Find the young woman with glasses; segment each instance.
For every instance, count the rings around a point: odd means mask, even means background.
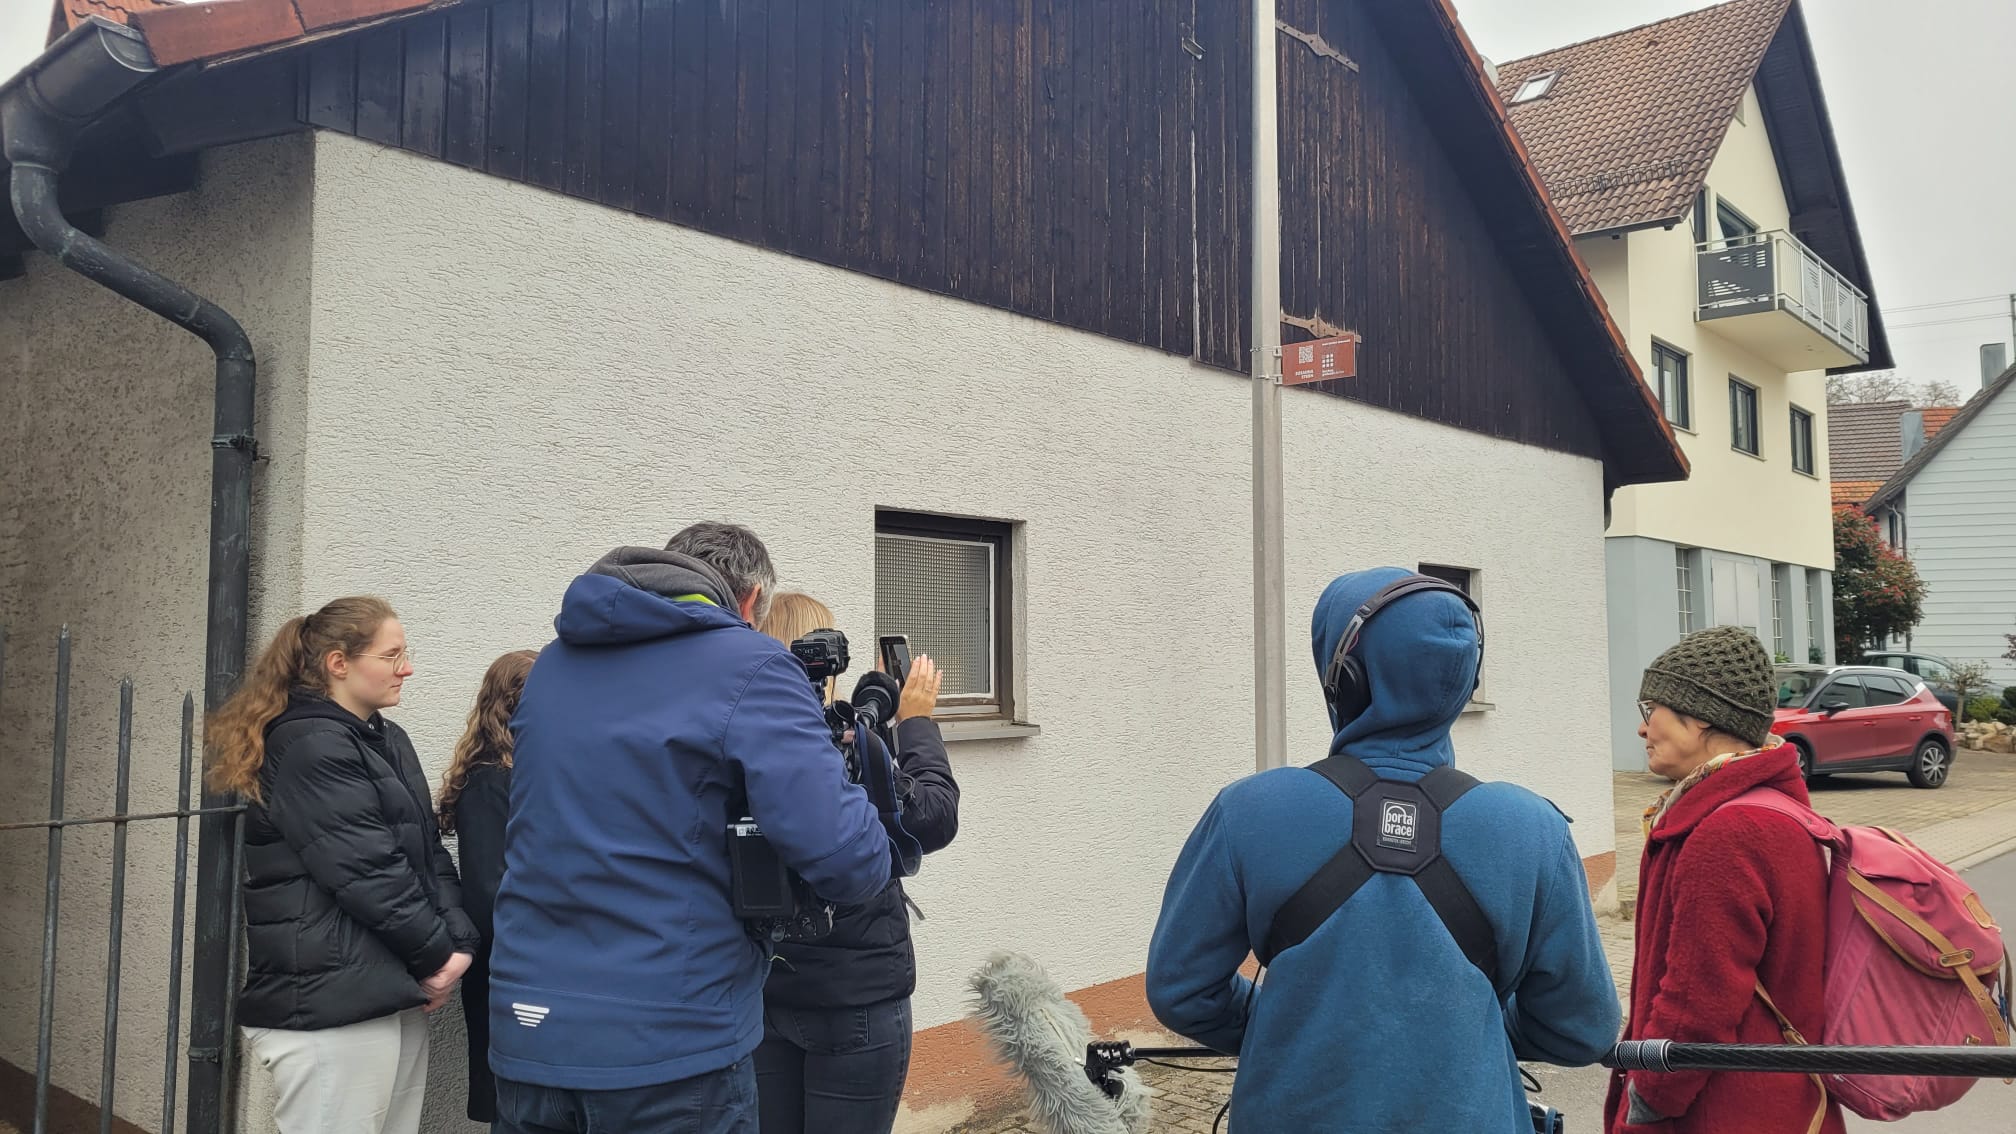
[[[332,1131],[413,1134],[418,1128],[426,1076],[428,1034],[424,1014],[443,1007],[480,941],[463,910],[456,868],[441,843],[424,774],[406,732],[381,714],[400,703],[403,682],[415,672],[403,628],[390,606],[378,598],[351,596],[282,625],[233,696],[206,723],[212,787],[240,794],[247,802],[243,887],[248,951],[246,984],[237,1009],[251,1058],[275,1076],[277,1125],[283,1134]]]

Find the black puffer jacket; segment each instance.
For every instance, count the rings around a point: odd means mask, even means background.
[[[892,881],[879,895],[862,905],[837,909],[833,933],[813,943],[786,942],[779,945],[764,987],[765,1003],[802,1008],[856,1008],[909,997],[914,990],[916,976],[906,897],[900,881]],[[904,800],[904,824],[929,855],[949,844],[957,833],[959,792],[937,723],[917,716],[896,725],[897,757]]]
[[[237,1017],[246,1026],[315,1031],[373,1019],[425,1004],[419,981],[438,971],[455,951],[474,952],[480,939],[462,909],[456,869],[441,842],[418,757],[403,729],[375,714],[367,723],[320,695],[298,691],[266,730],[266,757],[259,776],[263,798],[247,812],[244,894],[248,949],[248,975]]]
[[[495,1081],[488,1064],[490,1025],[488,997],[491,946],[493,941],[495,899],[504,871],[504,837],[509,811],[511,770],[492,762],[470,767],[464,788],[454,803],[454,824],[458,840],[465,909],[481,937],[480,947],[462,981],[460,989],[468,1043],[468,1086],[467,1115],[471,1121],[488,1123],[496,1121]]]

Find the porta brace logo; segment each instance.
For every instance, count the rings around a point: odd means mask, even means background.
[[[1418,817],[1417,804],[1396,800],[1386,800],[1382,805],[1379,843],[1384,846],[1412,852],[1416,849]]]

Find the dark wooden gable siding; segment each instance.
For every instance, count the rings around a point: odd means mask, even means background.
[[[1363,5],[1392,0],[1279,0],[1280,20],[1342,52],[1355,70],[1285,34],[1279,40],[1283,307],[1289,317],[1362,333],[1357,378],[1316,385],[1317,390],[1500,437],[1592,457],[1603,455],[1601,431],[1525,296],[1494,231],[1471,197],[1465,176],[1421,111]],[[1283,328],[1285,342],[1305,341],[1310,332],[1292,324]]]
[[[1249,337],[1250,75],[1246,6],[1205,0],[496,0],[421,16],[310,48],[301,107],[306,122],[545,188],[876,276],[1245,370]]]

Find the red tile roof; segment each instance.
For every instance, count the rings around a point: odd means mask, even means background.
[[[1830,406],[1828,418],[1828,442],[1831,474],[1836,484],[1877,479],[1877,485],[1895,475],[1904,464],[1902,434],[1904,416],[1914,408],[1906,400]],[[1917,410],[1922,416],[1925,441],[1930,441],[1961,412],[1961,407],[1928,407]]]
[[[1511,116],[1571,231],[1577,235],[1675,221],[1686,215],[1792,0],[1733,0],[1727,3],[1507,63],[1499,68],[1498,90],[1508,103],[1526,78],[1552,71],[1559,74],[1546,95],[1510,106]]]
[[[462,0],[211,0],[199,3],[180,3],[169,0],[62,0],[63,13],[72,28],[92,15],[126,24],[140,30],[157,65],[165,66],[281,46],[331,29],[374,22],[432,7],[449,7]]]
[[[1831,482],[1832,505],[1836,506],[1851,505],[1859,506],[1883,486],[1883,480],[1836,480]]]
[[[173,6],[176,0],[62,0],[61,7],[68,27],[74,27],[92,15],[123,24],[130,24],[132,15],[138,12]]]
[[[1836,482],[1875,479],[1879,484],[1896,472],[1902,464],[1901,423],[1903,416],[1911,407],[1905,400],[1829,406],[1827,427],[1830,473]]]

